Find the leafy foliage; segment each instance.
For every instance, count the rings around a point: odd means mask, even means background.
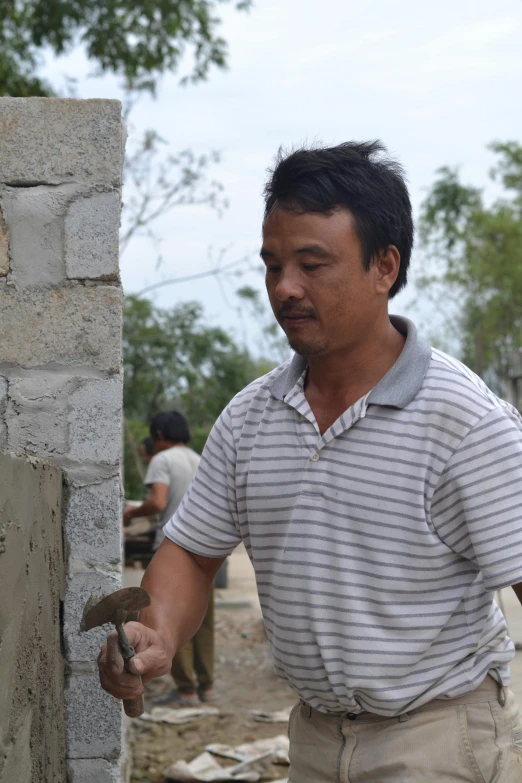
[[[262,340],[260,347],[262,351],[267,352],[272,356],[276,357],[279,362],[282,362],[289,358],[290,351],[286,337],[283,335],[277,322],[273,317],[271,312],[262,298],[259,290],[247,285],[236,290],[236,295],[240,301],[246,308],[248,317],[255,321],[259,327]],[[241,316],[243,317],[242,308],[240,307]]]
[[[497,163],[490,173],[491,178],[500,180],[507,194],[488,206],[480,189],[461,185],[457,170],[446,167],[437,170],[438,177],[423,204],[419,229],[420,238],[435,266],[435,273],[424,275],[419,284],[425,289],[440,284],[443,297],[454,296],[458,314],[456,323],[462,340],[462,359],[496,389],[503,392],[503,383],[509,372],[515,350],[522,346],[522,148],[517,142],[493,143],[490,148],[498,155]]]
[[[183,80],[196,82],[205,79],[212,66],[225,67],[227,52],[226,42],[218,33],[220,20],[216,13],[217,7],[228,0],[102,0],[0,0],[0,95],[25,96],[50,94],[52,89],[36,77],[39,54],[46,47],[58,56],[81,44],[88,58],[96,63],[100,73],[112,73],[122,76],[129,87],[154,91],[158,75],[168,71],[176,71],[187,48],[193,53],[193,72]],[[252,0],[235,1],[235,7],[239,10],[249,9]]]
[[[275,366],[268,361],[253,359],[247,351],[238,347],[230,335],[221,328],[205,325],[202,306],[196,302],[180,304],[170,309],[157,308],[151,301],[134,296],[126,298],[123,338],[124,364],[124,410],[127,423],[138,442],[146,435],[149,421],[157,411],[173,408],[180,410],[188,419],[192,432],[192,445],[198,452],[202,449],[213,423],[234,395],[250,382]],[[125,470],[126,491],[139,497],[140,485],[132,459],[130,444],[127,442]]]

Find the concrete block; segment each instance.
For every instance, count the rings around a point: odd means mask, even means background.
[[[122,544],[121,537],[121,490],[120,481],[118,477],[78,489],[72,486],[68,488],[64,518],[65,536],[69,558],[83,561],[91,565],[105,564],[118,565],[121,559]]]
[[[121,437],[123,380],[121,376],[105,380],[84,380],[70,396],[69,429],[70,445],[69,458],[78,462],[87,461],[106,463],[118,463],[121,452]]]
[[[96,279],[117,280],[119,276],[119,233],[121,202],[120,192],[115,192],[95,194],[88,198],[80,198],[70,203],[65,220],[65,230],[64,241],[66,269],[68,278],[75,279]]]
[[[57,184],[82,181],[89,185],[100,185],[118,187],[121,183],[123,156],[121,103],[114,100],[84,100],[37,98],[3,98],[0,104],[0,137],[2,141],[2,154],[0,158],[0,182],[11,185],[22,186],[45,184]]]
[[[83,668],[73,665],[66,683],[67,754],[69,759],[104,759],[116,761],[120,757],[122,745],[122,704],[101,689],[97,672],[86,666]]]
[[[28,286],[57,284],[65,280],[65,266],[63,256],[63,222],[68,203],[78,192],[78,186],[71,184],[59,187],[5,188],[2,197],[5,223],[10,237],[11,279],[18,286]]]
[[[41,377],[18,378],[10,380],[5,419],[8,432],[8,448],[14,452],[57,458],[67,453],[69,447],[68,426],[68,396],[75,382],[58,375],[54,376],[48,374]]]
[[[29,453],[40,456],[51,456],[59,461],[63,457],[80,462],[100,462],[114,464],[119,462],[121,447],[122,380],[120,376],[107,379],[76,379],[48,373],[42,375],[11,379],[5,416],[8,433],[8,444],[12,451]]]
[[[76,760],[70,760],[68,764],[68,779],[69,783],[120,783],[120,765],[108,762],[102,759],[78,759]]]
[[[7,275],[10,267],[9,258],[9,244],[7,230],[3,216],[2,210],[0,207],[0,277]]]
[[[60,289],[39,288],[16,290],[14,286],[2,285],[0,289],[0,334],[6,338],[0,341],[0,363],[23,368],[41,367],[48,364],[74,366],[86,366],[115,373],[121,370],[121,354],[122,292],[118,287],[104,285],[89,287],[74,285]]]
[[[121,588],[121,573],[117,571],[111,572],[93,569],[86,566],[86,572],[69,574],[66,583],[62,632],[65,645],[66,656],[69,661],[77,661],[82,662],[95,661],[108,632],[114,628],[110,625],[84,632],[80,631],[80,625],[83,617],[85,605],[92,597],[99,599]]]
[[[120,472],[120,465],[81,463],[74,464],[69,461],[67,465],[67,482],[70,487],[80,489],[91,486],[105,480],[119,478]]]

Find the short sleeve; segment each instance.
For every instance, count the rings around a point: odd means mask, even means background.
[[[228,556],[241,541],[236,500],[235,483],[235,473],[236,455],[230,414],[227,408],[221,415],[211,431],[203,452],[196,475],[175,514],[167,523],[164,528],[165,535],[176,544],[189,551],[202,556],[218,558]]]
[[[162,453],[156,454],[158,455],[153,456],[148,466],[147,472],[144,481],[144,482],[148,487],[154,483],[163,483],[170,486],[172,479],[167,461]]]
[[[502,406],[491,411],[473,427],[453,454],[441,475],[431,503],[431,519],[437,534],[451,549],[472,562],[482,574],[486,589],[493,591],[522,581],[522,421],[515,410]]]

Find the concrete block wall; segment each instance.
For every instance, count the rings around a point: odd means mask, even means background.
[[[106,632],[102,629],[81,634],[79,628],[83,607],[91,594],[103,595],[121,586],[121,482],[120,475],[122,396],[121,338],[122,296],[118,268],[118,243],[123,155],[122,111],[118,101],[0,98],[0,449],[44,458],[62,467],[66,487],[64,500],[65,590],[63,608],[63,647],[66,659],[66,732],[69,778],[74,783],[120,780],[122,746],[122,716],[120,704],[100,690],[94,661]]]

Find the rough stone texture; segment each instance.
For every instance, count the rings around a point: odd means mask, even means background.
[[[9,340],[0,340],[0,364],[23,367],[40,367],[47,364],[73,366],[87,366],[116,373],[121,369],[121,344],[122,294],[119,288],[112,286],[101,286],[87,287],[79,285],[57,289],[39,288],[16,290],[14,286],[2,285],[0,289],[0,335],[9,335]]]
[[[10,269],[9,256],[9,244],[7,230],[3,217],[2,209],[0,207],[0,277],[7,275]]]
[[[98,674],[90,664],[73,664],[66,683],[67,736],[68,758],[73,759],[87,759],[103,757],[108,760],[117,760],[121,753],[122,745],[122,703],[114,699],[100,688]],[[77,783],[87,783],[79,778]]]
[[[91,486],[99,481],[112,479],[116,478],[120,481],[120,465],[101,464],[97,465],[82,463],[73,463],[63,459],[63,463],[66,468],[67,483],[72,490],[78,490]],[[121,520],[121,510],[119,517]]]
[[[120,376],[109,379],[71,379],[66,376],[43,374],[38,377],[28,377],[12,380],[9,387],[6,415],[8,431],[8,448],[13,451],[22,452],[56,458],[65,457],[78,462],[117,463],[120,455],[122,381]]]
[[[10,253],[13,260],[10,279],[19,287],[61,283],[65,277],[65,271],[63,243],[63,228],[67,206],[78,191],[78,185],[69,184],[59,187],[40,186],[29,188],[4,188],[1,194],[5,223],[10,239]]]
[[[114,628],[110,625],[84,632],[80,630],[85,606],[91,598],[100,599],[120,588],[121,580],[120,571],[110,572],[85,567],[85,573],[70,573],[67,579],[64,605],[63,628],[63,636],[67,660],[74,662],[84,662],[95,661],[108,632]]]
[[[79,560],[92,567],[106,564],[117,565],[121,562],[121,489],[119,476],[92,485],[83,487],[67,493],[66,508],[64,518],[65,532],[69,557],[75,561]]]
[[[70,760],[68,765],[69,779],[69,783],[116,783],[120,780],[118,767],[106,761],[97,759]]]
[[[116,192],[96,194],[88,198],[81,198],[72,202],[69,206],[65,220],[65,258],[67,277],[73,279],[119,279],[119,232],[121,201],[120,192]]]
[[[8,432],[8,447],[10,451],[55,458],[67,453],[69,446],[68,423],[68,396],[71,387],[76,386],[76,381],[48,373],[39,377],[12,379],[9,385],[6,413]]]
[[[87,100],[32,98],[3,98],[0,104],[0,137],[1,141],[0,170],[0,182],[10,185],[46,185],[82,181],[88,186],[97,185],[119,187],[121,183],[123,152],[123,142],[120,101],[110,100]]]
[[[117,463],[121,453],[122,380],[120,377],[107,380],[91,380],[81,383],[71,395],[69,401],[69,427],[70,439],[69,458],[76,461],[91,461],[101,463]]]
[[[61,523],[61,504],[62,482],[61,471],[53,465],[0,453],[0,568],[2,588],[0,604],[0,779],[6,783],[37,781],[65,782],[65,761],[63,683],[63,663],[60,644],[60,601],[63,596],[63,571]]]

